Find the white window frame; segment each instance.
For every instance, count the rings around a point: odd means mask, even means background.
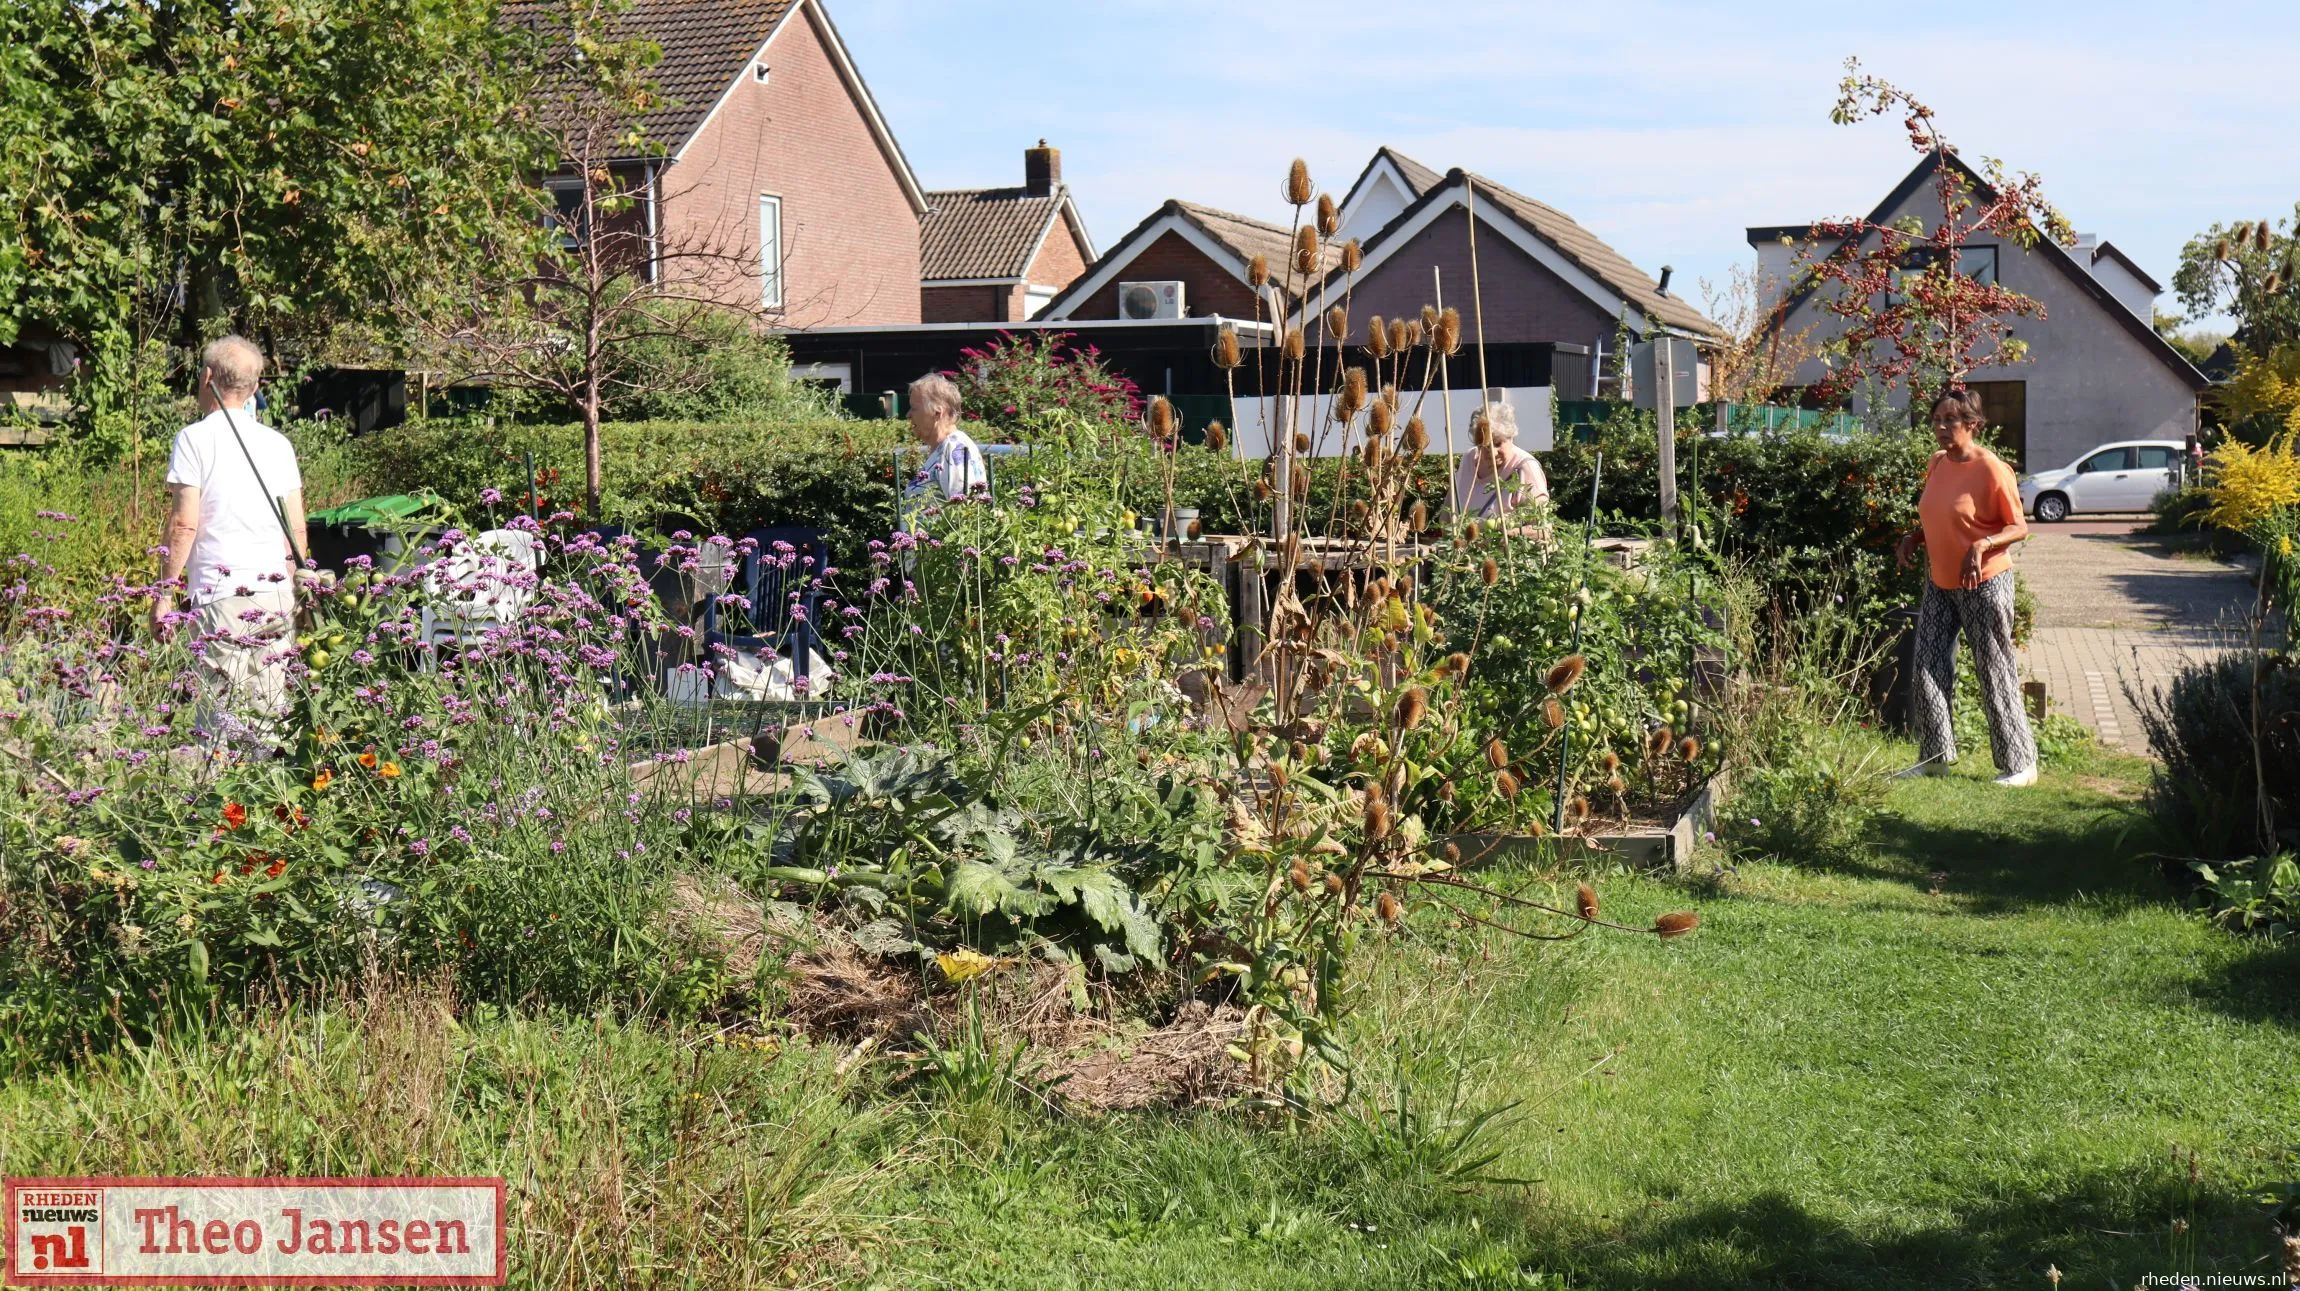
[[[761,300],[764,309],[780,310],[784,303],[784,274],[782,200],[778,194],[760,194],[758,199]]]

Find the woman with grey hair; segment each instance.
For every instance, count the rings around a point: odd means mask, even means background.
[[[1470,429],[1473,449],[1461,457],[1454,480],[1453,496],[1457,514],[1475,518],[1496,518],[1526,503],[1546,502],[1550,496],[1545,475],[1533,454],[1517,445],[1518,427],[1505,390],[1488,389],[1485,402],[1472,417]]]
[[[987,491],[989,484],[987,464],[980,446],[958,426],[961,403],[959,389],[949,377],[935,371],[918,378],[908,389],[910,423],[915,440],[928,454],[905,487],[903,497],[906,516],[914,516],[926,507],[969,497],[977,488]]]

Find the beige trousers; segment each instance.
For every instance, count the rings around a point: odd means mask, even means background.
[[[288,665],[295,649],[291,637],[294,611],[293,592],[284,586],[214,600],[195,607],[199,673],[206,685],[199,717],[199,729],[212,737],[276,740],[279,718],[287,711]]]

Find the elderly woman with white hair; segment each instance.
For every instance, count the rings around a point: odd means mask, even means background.
[[[962,398],[954,381],[938,372],[922,376],[909,386],[909,418],[914,438],[927,455],[904,489],[904,510],[914,514],[924,508],[967,498],[977,489],[989,489],[988,467],[980,446],[958,425]]]
[[[1485,402],[1471,419],[1472,450],[1462,456],[1455,475],[1453,494],[1457,515],[1487,519],[1499,517],[1522,505],[1548,501],[1549,491],[1545,475],[1533,454],[1517,445],[1518,426],[1504,390],[1487,390]]]

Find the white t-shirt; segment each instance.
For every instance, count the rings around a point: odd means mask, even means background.
[[[987,461],[978,444],[962,430],[952,428],[927,457],[904,491],[906,500],[912,502],[963,499],[977,486],[988,487]],[[936,495],[930,500],[927,496],[930,487]]]
[[[245,592],[287,588],[291,570],[287,544],[273,501],[301,491],[302,483],[293,447],[283,435],[255,420],[251,410],[235,410],[234,417],[247,450],[244,454],[220,410],[182,429],[175,440],[166,478],[168,484],[195,487],[201,492],[198,534],[185,573],[191,603],[200,604]],[[262,484],[249,467],[252,454]]]

